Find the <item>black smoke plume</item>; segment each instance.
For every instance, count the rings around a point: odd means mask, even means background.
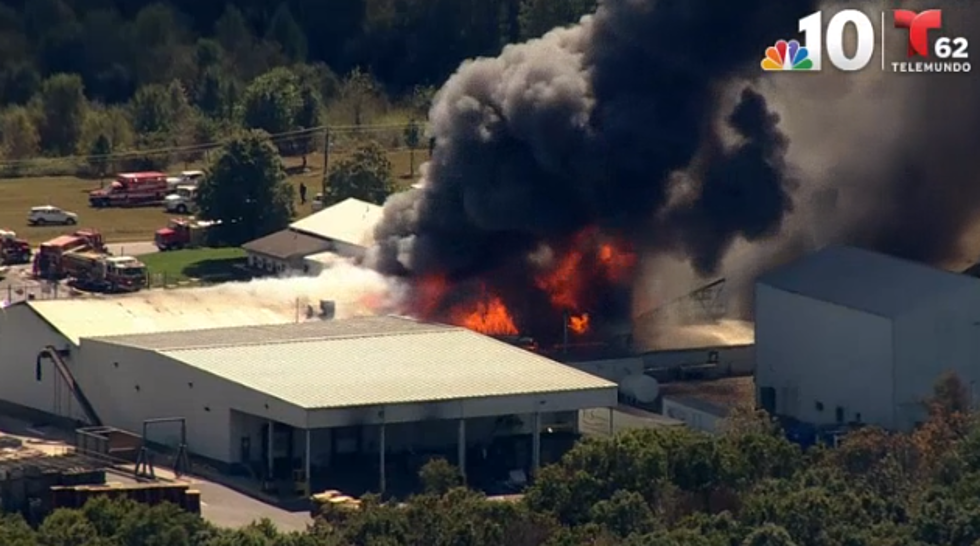
[[[753,238],[775,233],[791,205],[783,158],[786,142],[761,94],[746,89],[727,122],[739,140],[727,148],[713,121],[719,116],[721,88],[739,76],[757,75],[765,46],[795,29],[797,19],[815,8],[811,1],[750,0],[732,3],[703,0],[608,0],[581,23],[520,45],[507,46],[500,56],[465,62],[438,93],[429,117],[436,144],[433,155],[423,174],[423,189],[391,197],[376,233],[378,244],[369,254],[371,265],[384,272],[405,275],[439,274],[459,278],[479,276],[525,255],[541,243],[561,242],[590,225],[653,251],[669,251],[688,258],[701,273],[712,273],[729,244],[738,237]],[[674,173],[694,168],[685,197],[675,204],[670,198]]]

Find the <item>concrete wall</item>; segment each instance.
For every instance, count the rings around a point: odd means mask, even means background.
[[[723,346],[667,351],[657,351],[642,355],[644,369],[651,371],[705,365],[712,361],[712,357],[717,358],[717,375],[721,376],[740,375],[751,375],[755,370],[755,345],[738,345],[736,346]]]
[[[893,424],[892,383],[893,338],[891,320],[757,284],[756,289],[756,379],[757,397],[764,387],[774,388],[776,395],[776,413],[814,424],[832,424],[837,422],[837,408],[841,408],[845,423],[860,418],[862,422],[889,427]]]
[[[686,403],[684,399],[676,399],[669,397],[664,397],[662,401],[662,414],[666,417],[680,421],[693,430],[716,434],[721,432],[723,423],[726,416],[700,408],[693,404]]]
[[[614,382],[619,383],[626,377],[630,375],[642,374],[644,370],[644,361],[639,357],[632,357],[630,358],[608,359],[591,361],[577,362],[568,362],[567,365],[603,379]]]
[[[896,410],[894,427],[907,430],[926,417],[922,401],[931,395],[936,380],[946,371],[953,372],[975,391],[980,380],[980,290],[969,290],[932,299],[894,321],[895,363],[894,403]]]

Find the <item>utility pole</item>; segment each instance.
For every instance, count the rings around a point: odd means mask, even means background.
[[[323,171],[321,185],[321,194],[325,200],[327,194],[329,158],[330,148],[330,133],[329,128],[324,128],[323,149]]]

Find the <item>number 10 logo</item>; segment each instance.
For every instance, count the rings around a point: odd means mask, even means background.
[[[825,46],[829,62],[840,71],[857,71],[866,67],[873,59],[875,48],[875,29],[870,19],[860,10],[848,9],[839,12],[830,19],[826,31],[826,44],[822,44],[824,35],[822,12],[816,12],[799,20],[799,30],[804,36],[805,45],[813,65],[811,70],[818,71],[822,69],[822,54]],[[856,31],[857,43],[855,51],[850,56],[845,52],[843,42],[844,32],[848,25],[853,25]]]

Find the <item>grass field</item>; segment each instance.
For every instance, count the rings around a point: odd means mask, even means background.
[[[145,264],[154,284],[168,285],[190,280],[195,280],[207,283],[224,282],[236,280],[245,280],[249,277],[240,266],[245,265],[246,253],[238,248],[198,248],[156,253],[142,256],[139,258]]]
[[[87,192],[100,186],[98,181],[64,176],[49,177],[0,179],[0,229],[14,230],[22,237],[35,244],[45,241],[71,230],[64,226],[41,227],[30,227],[25,223],[28,212],[32,206],[50,204],[78,213],[80,217],[78,228],[95,228],[102,232],[107,241],[152,241],[154,231],[166,225],[169,215],[160,207],[121,209],[93,209],[88,207]],[[320,190],[323,173],[323,155],[317,154],[309,156],[307,172],[288,178],[297,189],[302,181],[307,184],[309,200]],[[408,186],[413,180],[409,175],[410,153],[406,149],[388,153],[393,166],[392,173],[398,183]],[[311,213],[310,205],[301,206],[297,202],[297,213],[300,218]],[[301,162],[300,158],[285,158],[286,167],[297,167]],[[416,164],[427,156],[425,151],[416,151]],[[329,157],[332,162],[344,157],[338,153]],[[172,170],[179,171],[185,169],[176,165]],[[201,167],[192,165],[186,168]]]

